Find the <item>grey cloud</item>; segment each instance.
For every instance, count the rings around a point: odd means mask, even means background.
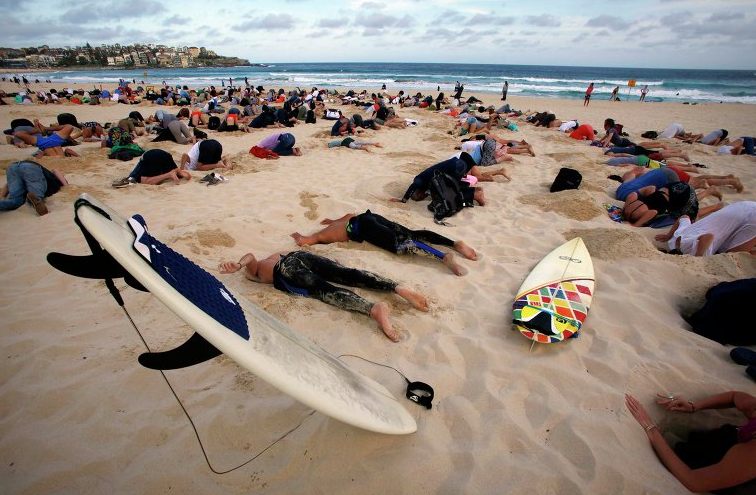
[[[627,21],[615,16],[607,15],[601,15],[590,19],[586,22],[586,26],[593,27],[598,27],[609,28],[617,30],[623,30],[627,29],[630,23]]]
[[[473,24],[479,25],[480,24],[488,24],[501,26],[504,25],[509,25],[514,23],[515,19],[514,17],[502,16],[491,14],[475,14],[469,19],[467,23],[468,25]]]
[[[561,25],[561,21],[557,17],[550,14],[543,14],[536,16],[532,15],[526,17],[526,21],[531,24],[538,26],[553,27],[557,27]]]
[[[380,36],[384,34],[381,28],[368,27],[363,31],[362,35],[368,37]]]
[[[405,14],[405,16],[400,19],[399,18],[395,24],[396,27],[408,27],[412,26],[416,23],[416,19],[411,16],[407,14]]]
[[[325,18],[318,21],[317,26],[325,28],[334,28],[343,26],[348,25],[349,22],[347,18],[333,19]]]
[[[183,16],[176,14],[164,20],[163,23],[164,25],[179,24],[183,24],[187,23],[191,21],[191,18]]]
[[[735,21],[740,19],[743,17],[742,13],[734,12],[714,12],[709,17],[709,22],[722,22]]]
[[[354,23],[371,29],[381,29],[386,27],[390,27],[396,24],[398,19],[393,16],[385,14],[375,14],[368,16],[360,16]]]
[[[253,30],[270,30],[289,29],[294,26],[294,18],[288,14],[268,14],[263,17],[246,21],[236,25],[232,28],[242,31]]]
[[[57,18],[66,23],[81,25],[87,25],[93,20],[102,19],[106,19],[110,22],[115,22],[120,20],[154,16],[154,4],[148,0],[130,0],[128,6],[124,6],[122,2],[115,0],[111,0],[110,2],[98,4],[97,8],[89,9],[82,16],[82,11],[79,7],[67,11]]]

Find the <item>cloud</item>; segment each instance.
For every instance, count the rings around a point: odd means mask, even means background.
[[[530,16],[526,16],[526,21],[531,24],[538,26],[547,27],[557,27],[561,25],[561,21],[556,16],[549,14],[542,14],[537,16],[532,15]]]
[[[500,16],[492,14],[483,14],[479,13],[474,15],[470,18],[466,24],[470,25],[473,24],[477,25],[486,24],[501,26],[513,24],[515,22],[515,18],[510,16]]]
[[[163,19],[163,24],[166,25],[181,24],[185,24],[191,22],[191,18],[176,14],[164,20]]]
[[[84,25],[91,23],[92,20],[105,19],[109,22],[115,22],[120,20],[154,16],[154,5],[151,1],[145,0],[130,0],[126,7],[121,1],[115,0],[108,2],[99,3],[96,8],[92,8],[84,11],[78,6],[65,12],[57,18],[65,23]]]
[[[396,17],[385,14],[375,14],[364,16],[365,15],[360,16],[355,20],[355,24],[358,25],[373,29],[381,29],[395,25],[398,20]]]
[[[610,28],[616,30],[624,30],[628,28],[631,23],[618,17],[609,15],[600,15],[600,16],[592,18],[587,21],[585,25],[589,27],[597,27]]]
[[[327,28],[334,28],[341,27],[345,26],[349,24],[349,20],[345,18],[323,18],[318,21],[317,24],[318,27]]]
[[[260,18],[249,20],[233,26],[233,29],[240,31],[271,30],[291,29],[295,24],[294,17],[288,14],[268,14]]]

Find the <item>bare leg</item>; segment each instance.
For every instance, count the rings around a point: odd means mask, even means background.
[[[397,294],[406,300],[415,308],[421,311],[425,312],[429,311],[429,307],[428,302],[425,296],[408,288],[404,286],[398,285],[395,290]]]
[[[723,208],[723,203],[721,202],[716,203],[716,204],[700,208],[699,210],[697,219],[700,219],[710,214]]]
[[[466,273],[460,265],[456,263],[455,258],[453,253],[446,253],[442,259],[442,263],[448,267],[455,275],[460,276],[464,275]]]
[[[472,260],[477,260],[477,255],[474,249],[462,241],[455,241],[454,245],[454,249],[461,254],[466,258]]]
[[[387,304],[383,302],[380,302],[373,305],[370,311],[370,315],[378,324],[381,329],[388,338],[395,342],[399,342],[399,334],[394,330],[389,318],[389,308]]]
[[[721,192],[717,186],[711,186],[706,189],[700,193],[696,193],[699,200],[712,196],[718,198],[721,202],[723,197]]]
[[[478,202],[480,206],[485,206],[485,199],[483,191],[481,188],[476,188],[474,194],[474,200]]]
[[[346,232],[346,226],[348,219],[343,220],[341,219],[333,222],[323,229],[315,233],[305,237],[297,232],[292,233],[291,236],[298,246],[310,246],[316,244],[329,244],[335,242],[346,242],[349,240]]]
[[[756,236],[753,239],[735,247],[734,247],[726,252],[748,252],[753,255],[756,255],[756,252],[754,252],[754,248],[756,248]]]
[[[713,242],[714,238],[713,234],[707,233],[698,237],[697,241],[697,246],[695,256],[702,256],[706,252]]]

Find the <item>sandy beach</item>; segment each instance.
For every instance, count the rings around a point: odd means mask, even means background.
[[[50,213],[40,218],[28,205],[0,215],[3,226],[0,301],[2,314],[0,388],[0,491],[6,495],[195,493],[316,494],[672,494],[686,490],[658,461],[643,431],[623,405],[627,391],[640,399],[669,438],[676,438],[691,424],[710,426],[739,419],[735,411],[706,411],[693,417],[666,413],[652,403],[656,391],[696,398],[728,390],[753,390],[753,383],[728,356],[729,348],[692,333],[682,317],[703,305],[705,290],[719,282],[756,276],[756,257],[743,253],[699,258],[663,254],[653,236],[665,231],[611,222],[601,203],[619,204],[602,151],[553,130],[521,124],[517,133],[498,129],[496,135],[531,142],[537,157],[519,156],[505,165],[513,180],[482,184],[488,204],[462,210],[445,227],[434,224],[425,202],[391,203],[388,198],[402,196],[415,174],[453,154],[460,138],[451,134],[455,120],[424,109],[401,108],[397,115],[419,121],[416,127],[365,132],[366,137],[383,145],[373,153],[327,147],[331,120],[291,127],[303,156],[262,161],[247,151],[275,130],[261,129],[246,133],[212,133],[235,163],[228,182],[210,187],[197,181],[206,173],[195,172],[190,183],[111,189],[111,180],[126,176],[137,163],[111,160],[97,142],[74,147],[81,157],[41,159],[45,167],[61,169],[71,184],[47,200]],[[319,231],[321,220],[368,209],[414,229],[426,228],[466,242],[478,252],[478,261],[459,259],[467,274],[456,278],[438,262],[419,256],[395,256],[369,244],[343,243],[306,248],[352,266],[381,273],[429,296],[430,313],[417,312],[397,296],[357,290],[371,300],[387,302],[403,341],[392,344],[370,318],[244,280],[240,274],[219,276],[223,282],[333,355],[353,354],[397,368],[410,378],[432,384],[436,393],[432,410],[402,402],[419,424],[416,434],[398,437],[366,432],[311,411],[223,356],[198,366],[165,373],[193,419],[214,469],[224,471],[248,460],[302,421],[302,426],[245,466],[222,476],[208,470],[192,428],[159,374],[137,364],[144,345],[102,282],[71,277],[52,269],[44,259],[50,251],[84,255],[90,251],[73,220],[73,200],[86,191],[126,216],[141,213],[155,236],[212,273],[222,261],[297,249],[289,234]],[[554,248],[577,235],[583,237],[595,264],[596,289],[590,313],[578,339],[535,347],[510,325],[515,292],[533,267]],[[575,118],[600,130],[607,116],[622,124],[632,140],[677,121],[694,133],[726,128],[732,137],[755,134],[756,116],[754,105],[616,102],[511,98],[507,102],[517,110],[549,110],[562,119]],[[126,306],[151,349],[166,350],[184,341],[193,331],[150,294],[136,291],[119,282]],[[37,118],[51,124],[60,112],[73,112],[80,121],[116,122],[135,109],[146,116],[163,107],[148,105],[15,105],[0,106],[0,123],[5,129],[14,118]],[[676,142],[705,173],[738,175],[746,189],[742,194],[723,186],[724,203],[756,199],[756,162],[753,157],[716,155],[714,147]],[[343,360],[403,398],[405,381],[394,372],[348,357]],[[584,178],[580,189],[550,194],[548,189],[561,166],[579,170]],[[163,148],[177,160],[190,146],[141,137],[136,142],[146,149]],[[0,171],[32,153],[0,143]],[[477,94],[486,104],[500,105],[500,95]],[[359,110],[331,103],[351,115]]]

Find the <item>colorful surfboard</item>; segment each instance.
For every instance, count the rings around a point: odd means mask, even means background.
[[[513,307],[513,324],[526,337],[536,342],[543,343],[559,342],[574,336],[580,329],[586,318],[591,304],[595,284],[593,264],[589,253],[582,239],[578,237],[560,246],[543,258],[523,282],[517,294]]]

